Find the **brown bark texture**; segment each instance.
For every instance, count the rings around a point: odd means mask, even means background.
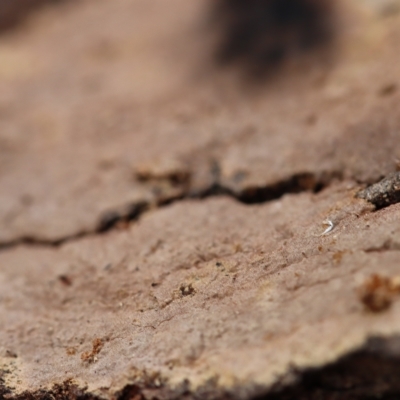
[[[193,0],[128,0],[20,1],[0,12],[0,44],[0,399],[132,400],[160,399],[394,399],[400,396],[400,168],[400,2],[395,0],[314,1],[308,0],[197,1]]]

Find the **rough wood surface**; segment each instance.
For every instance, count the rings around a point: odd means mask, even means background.
[[[4,36],[0,42],[0,104],[2,112],[0,123],[0,194],[0,241],[5,244],[25,240],[54,242],[101,229],[115,219],[136,215],[138,205],[153,205],[190,194],[201,195],[217,185],[242,197],[276,197],[287,191],[295,191],[326,185],[335,177],[343,177],[371,183],[394,171],[400,154],[400,146],[397,136],[399,117],[393,110],[400,99],[396,87],[399,77],[400,44],[397,15],[384,17],[374,13],[367,14],[358,1],[346,5],[342,18],[344,27],[334,42],[327,47],[321,60],[317,54],[307,54],[298,61],[288,60],[271,77],[252,85],[240,80],[236,67],[217,68],[212,61],[204,2],[174,0],[173,5],[164,1],[120,0],[115,2],[85,2],[62,9],[50,8],[33,18],[23,33]],[[168,179],[176,173],[190,177],[183,182]],[[148,180],[137,179],[147,169]]]
[[[248,64],[234,58],[224,64],[213,58],[226,31],[219,31],[210,19],[210,3],[184,0],[85,0],[43,9],[18,28],[0,37],[0,397],[14,399],[247,399],[257,396],[288,399],[366,399],[370,396],[399,396],[400,389],[392,377],[398,374],[400,322],[400,211],[397,168],[400,157],[399,70],[400,55],[399,2],[337,1],[331,40],[304,52],[288,37],[282,43],[291,50],[255,80],[249,80]]]

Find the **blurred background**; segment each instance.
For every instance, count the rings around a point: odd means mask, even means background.
[[[85,233],[105,230],[119,222],[134,219],[143,209],[186,197],[200,197],[215,193],[230,193],[247,202],[263,201],[289,191],[318,190],[335,177],[347,177],[363,182],[373,181],[393,168],[394,161],[378,154],[365,161],[364,153],[379,139],[391,135],[397,122],[382,116],[396,104],[399,73],[399,2],[395,0],[201,0],[1,0],[0,18],[0,242],[5,245],[18,241],[45,241],[55,243]]]

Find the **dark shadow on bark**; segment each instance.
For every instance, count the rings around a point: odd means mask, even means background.
[[[301,57],[312,52],[317,49],[329,50],[332,45],[334,36],[335,16],[334,0],[217,0],[212,3],[213,23],[221,36],[216,53],[217,64],[224,66],[236,63],[245,69],[246,73],[252,77],[265,77],[276,71],[285,60]]]
[[[400,359],[398,356],[394,357],[390,357],[378,348],[377,351],[360,351],[344,358],[333,364],[318,370],[310,371],[302,375],[300,382],[288,388],[278,392],[255,399],[256,400],[349,400],[370,400],[374,399],[393,400],[400,398]]]
[[[69,0],[1,0],[0,11],[0,33],[6,31],[15,27],[27,17],[31,12],[40,7],[47,4],[57,4]]]

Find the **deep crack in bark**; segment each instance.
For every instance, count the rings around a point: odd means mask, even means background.
[[[278,199],[287,194],[293,194],[305,192],[317,193],[326,188],[334,181],[344,180],[341,172],[335,172],[315,174],[309,172],[296,174],[273,184],[262,186],[250,186],[238,191],[236,191],[221,183],[219,171],[214,165],[212,168],[213,182],[207,187],[199,191],[195,191],[191,188],[190,179],[185,181],[181,192],[173,197],[157,199],[155,202],[145,201],[134,202],[123,209],[127,211],[121,212],[112,209],[100,216],[97,228],[92,231],[85,231],[52,240],[41,239],[29,236],[6,242],[0,243],[0,250],[15,247],[19,245],[31,245],[49,247],[58,247],[65,243],[89,236],[105,233],[113,229],[121,222],[127,223],[138,220],[143,214],[177,202],[189,199],[205,199],[217,196],[227,196],[243,204],[249,205],[266,203]],[[374,204],[377,210],[381,209],[400,202],[400,172],[394,172],[378,182],[358,192],[357,197]]]
[[[261,204],[278,199],[287,194],[294,194],[304,192],[312,192],[317,193],[330,185],[332,181],[342,179],[342,175],[338,172],[315,174],[309,172],[296,174],[273,184],[262,186],[249,186],[239,191],[235,191],[221,183],[219,173],[213,172],[214,177],[213,182],[207,187],[199,191],[194,191],[191,187],[190,182],[185,182],[181,192],[175,196],[165,199],[164,198],[158,199],[154,202],[148,201],[142,201],[136,202],[124,207],[125,212],[119,212],[115,210],[111,210],[101,215],[96,229],[92,231],[85,231],[60,238],[52,240],[41,239],[30,236],[22,237],[18,239],[7,242],[0,243],[0,250],[15,247],[19,245],[31,245],[49,247],[58,247],[67,242],[73,241],[85,237],[105,233],[113,229],[120,223],[126,223],[138,220],[143,214],[155,209],[161,208],[176,202],[191,199],[206,199],[210,197],[221,196],[227,196],[243,204],[249,205],[254,204]]]

